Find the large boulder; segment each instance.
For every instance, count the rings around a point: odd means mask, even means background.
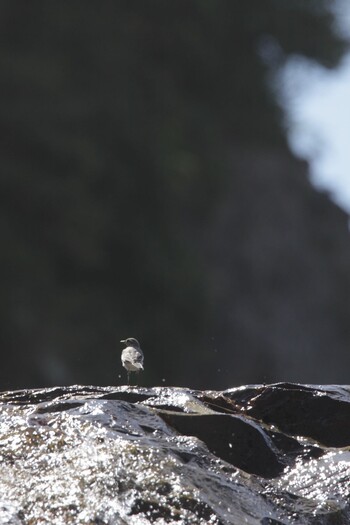
[[[219,525],[304,525],[344,525],[350,523],[350,388],[338,386],[311,386],[283,383],[272,385],[253,385],[221,391],[195,391],[184,388],[157,388],[80,386],[8,392],[0,394],[0,523],[10,525],[68,524],[81,525],[204,524]]]

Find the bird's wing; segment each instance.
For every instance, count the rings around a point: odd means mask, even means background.
[[[135,361],[138,363],[142,363],[144,358],[142,354],[139,352],[138,351],[136,356],[135,354]]]
[[[138,350],[132,347],[128,347],[123,350],[122,355],[122,360],[127,360],[136,363],[142,363],[143,361],[143,353]]]

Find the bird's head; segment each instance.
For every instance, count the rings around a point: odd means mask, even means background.
[[[128,338],[124,340],[119,341],[127,346],[131,346],[137,348],[141,347],[140,346],[139,342],[134,338]]]

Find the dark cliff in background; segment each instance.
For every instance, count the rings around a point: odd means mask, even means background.
[[[332,32],[333,20],[326,8],[331,2],[265,1],[191,1],[131,0],[118,2],[68,1],[31,2],[3,1],[0,7],[1,96],[0,101],[0,244],[0,336],[2,359],[0,378],[2,389],[60,383],[121,383],[118,340],[132,335],[140,339],[146,354],[145,384],[160,383],[222,388],[243,382],[283,380],[314,382],[345,382],[350,360],[350,242],[346,216],[308,183],[307,166],[293,158],[287,148],[279,108],[267,86],[267,72],[259,51],[267,37],[276,39],[286,56],[299,52],[332,68],[341,57],[346,45]]]

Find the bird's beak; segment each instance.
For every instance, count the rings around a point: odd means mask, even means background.
[[[123,343],[127,342],[124,340],[119,341],[122,343]]]

